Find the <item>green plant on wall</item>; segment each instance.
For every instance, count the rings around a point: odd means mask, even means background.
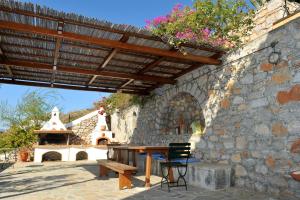
[[[122,110],[133,105],[142,105],[144,102],[145,101],[143,96],[134,95],[121,93],[114,93],[109,96],[102,99],[101,101],[97,102],[94,103],[94,107],[97,108],[101,105],[105,107],[108,114],[112,114],[116,109]]]
[[[200,136],[204,135],[204,127],[201,123],[200,121],[195,121],[193,122],[192,122],[191,126],[190,126],[192,130],[192,134],[194,135],[198,135]]]

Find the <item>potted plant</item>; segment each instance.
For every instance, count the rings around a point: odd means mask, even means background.
[[[36,134],[35,136],[32,130],[34,129],[32,128],[25,128],[27,129],[16,128],[15,130],[14,128],[14,133],[12,136],[13,145],[14,147],[19,149],[19,157],[22,162],[26,162],[29,160],[29,156],[32,146],[36,140]]]
[[[20,160],[23,162],[27,162],[29,157],[29,150],[26,148],[21,148],[19,152]]]

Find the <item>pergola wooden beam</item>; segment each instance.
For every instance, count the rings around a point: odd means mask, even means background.
[[[49,88],[50,87],[62,89],[78,90],[83,91],[105,92],[110,93],[114,93],[119,92],[121,91],[114,89],[105,88],[89,87],[90,88],[85,87],[72,85],[60,84],[55,83],[51,85],[50,83],[44,82],[36,82],[30,81],[30,82],[22,80],[14,80],[0,79],[0,83],[7,84],[21,85],[30,86],[41,87],[45,87]],[[150,93],[141,91],[126,90],[122,90],[121,92],[131,94],[147,95]]]
[[[189,55],[183,55],[182,53],[156,48],[137,45],[125,43],[118,41],[100,38],[91,37],[83,35],[73,33],[69,32],[64,32],[61,34],[59,34],[54,30],[25,24],[0,20],[0,28],[24,32],[37,34],[51,36],[51,37],[60,38],[73,41],[78,41],[102,46],[107,47],[121,49],[123,50],[136,52],[155,55],[157,56],[173,58],[188,60],[205,64],[209,64],[218,65],[222,62],[213,58],[203,56]]]
[[[154,82],[166,84],[174,84],[177,82],[176,81],[172,79],[155,76],[144,75],[140,75],[129,73],[123,73],[108,71],[99,71],[87,69],[78,68],[66,66],[57,66],[57,71],[73,73],[78,74],[92,75],[96,75],[105,77],[109,77],[123,79],[132,79],[137,80]],[[23,61],[10,61],[6,60],[8,61],[1,61],[0,64],[12,66],[18,66],[31,68],[45,70],[50,70],[50,72],[53,68],[53,66],[49,64],[35,62]]]

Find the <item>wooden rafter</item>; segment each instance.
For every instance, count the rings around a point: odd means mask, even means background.
[[[142,74],[157,66],[158,64],[164,60],[164,58],[162,57],[150,63],[145,67],[140,70],[139,70],[137,74]],[[119,89],[121,89],[128,85],[134,81],[133,79],[129,79],[129,80],[125,82],[121,85],[120,84]]]
[[[158,64],[164,60],[164,58],[162,57],[152,62],[138,72],[138,74],[142,74],[152,69],[158,65]]]
[[[118,51],[117,47],[116,49],[115,47],[107,56],[104,60],[102,64],[97,68],[98,71],[104,69],[106,66],[111,60]],[[125,43],[129,38],[127,35],[124,35],[120,40],[120,41]],[[89,80],[88,85],[91,85],[97,77],[97,75],[95,75]]]
[[[54,55],[53,64],[53,68],[51,82],[52,85],[54,81],[55,83],[55,77],[57,66],[58,61],[59,57],[59,50],[61,46],[61,42],[62,40],[61,38],[57,38],[55,48]]]
[[[0,79],[0,83],[8,84],[21,85],[31,86],[42,87],[50,87],[63,89],[67,89],[85,91],[106,92],[110,93],[114,93],[119,92],[118,90],[114,89],[105,88],[95,87],[86,88],[86,87],[72,85],[62,84],[55,84],[57,83],[52,84],[52,85],[46,82],[32,82],[34,81],[28,82],[24,80],[10,80]],[[128,90],[124,90],[120,92],[122,92],[132,94],[146,95],[148,94],[147,92],[139,91]]]
[[[52,86],[55,81],[55,77],[58,61],[59,57],[59,53],[62,41],[62,38],[56,38],[55,50],[54,51],[53,68],[51,80],[51,84]],[[63,30],[64,23],[61,21],[59,21],[58,24],[57,28],[57,32],[58,34],[62,34]]]
[[[103,69],[109,62],[117,52],[118,51],[117,49],[113,49],[109,54],[102,64],[96,69],[98,70]],[[96,80],[97,76],[98,75],[93,75],[93,77],[89,80],[88,85],[90,85]]]
[[[177,58],[207,64],[220,65],[221,61],[209,57],[192,55],[191,54],[185,55],[179,52],[170,51],[157,48],[142,46],[133,44],[123,43],[123,42],[106,39],[86,36],[69,32],[64,32],[61,34],[59,34],[55,31],[50,29],[24,24],[0,20],[0,28],[37,34],[51,36],[51,37],[60,38],[73,41],[78,41],[98,45],[106,47],[110,47],[124,50],[148,54],[165,57],[173,58]]]
[[[134,81],[134,79],[131,79],[127,81],[120,86],[119,85],[119,89],[126,87],[128,85]]]
[[[108,71],[99,71],[87,69],[78,68],[67,66],[57,66],[57,71],[73,73],[78,74],[92,75],[96,75],[106,77],[118,78],[123,79],[132,79],[137,80],[154,82],[166,84],[175,84],[176,82],[177,81],[171,79],[155,76],[144,75],[140,75],[128,73],[123,73]],[[31,68],[45,70],[52,70],[53,66],[49,64],[35,62],[21,61],[1,61],[0,64],[7,65],[12,65]]]

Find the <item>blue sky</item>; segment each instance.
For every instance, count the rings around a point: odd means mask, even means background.
[[[170,11],[175,4],[180,3],[184,5],[191,5],[193,0],[23,0],[23,2],[30,2],[49,7],[60,11],[71,12],[83,15],[113,22],[114,23],[134,25],[140,27],[145,27],[145,20],[153,18],[160,15],[164,15]],[[57,105],[65,112],[91,107],[92,103],[108,95],[107,93],[91,92],[56,89],[48,89],[42,88],[41,91],[45,92],[54,91],[58,95]],[[18,102],[25,93],[39,88],[34,87],[20,86],[0,84],[0,101],[6,101],[13,106]]]

